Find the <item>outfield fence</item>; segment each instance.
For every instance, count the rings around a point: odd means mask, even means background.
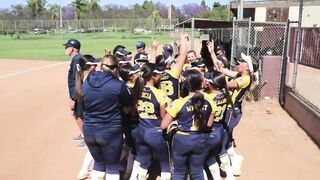
[[[14,21],[4,20],[0,20],[0,34],[5,35],[10,34],[14,34],[33,33],[37,34],[55,33],[56,31],[73,32],[85,33],[98,32],[112,31],[135,32],[140,32],[163,31],[170,31],[173,29],[173,25],[178,23],[178,19],[114,19],[85,19],[83,20],[64,20],[61,22],[57,20],[22,20]]]

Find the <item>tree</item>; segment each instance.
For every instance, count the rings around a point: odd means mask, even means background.
[[[186,4],[181,7],[183,13],[185,17],[186,18],[197,17],[201,16],[201,15],[206,13],[209,12],[208,10],[204,8],[199,5],[194,3],[189,3],[191,4]]]
[[[99,4],[99,0],[90,0],[90,1],[87,8],[88,8],[89,16],[90,17],[95,18],[93,19],[97,19],[99,16],[100,11],[101,13],[101,8]]]
[[[54,22],[54,26],[55,28],[59,27],[56,25],[58,25],[58,21],[60,17],[59,11],[60,7],[59,5],[55,3],[56,4],[52,4],[48,5],[48,11],[50,12],[51,16],[51,20],[55,21]]]
[[[208,9],[209,10],[210,9],[206,4],[205,0],[202,0],[200,4],[200,6],[204,8],[204,9]]]
[[[145,0],[143,3],[142,8],[143,6],[143,9],[151,11],[154,9],[154,5],[152,1]]]
[[[59,5],[55,3],[56,4],[52,4],[48,5],[48,10],[51,14],[51,20],[54,20],[55,21],[59,19],[59,11],[60,7]]]
[[[75,12],[77,20],[80,20],[81,14],[84,14],[86,12],[87,6],[88,4],[86,0],[76,0],[72,2],[73,7],[75,8]]]
[[[36,18],[37,19],[38,19],[41,12],[45,10],[44,5],[45,7],[46,1],[47,0],[27,0],[27,4],[30,9],[32,10],[34,18],[35,16]]]

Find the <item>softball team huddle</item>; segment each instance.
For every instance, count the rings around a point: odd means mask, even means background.
[[[235,71],[227,69],[228,65],[216,57],[213,43],[209,41],[204,42],[206,52],[201,51],[201,55],[207,59],[197,59],[195,51],[188,51],[187,47],[189,39],[187,35],[182,35],[180,39],[179,53],[175,56],[172,45],[168,44],[163,45],[161,55],[156,54],[159,46],[157,40],[152,42],[150,54],[145,51],[145,43],[140,41],[136,44],[138,52],[134,57],[134,63],[131,62],[131,52],[121,45],[115,47],[112,54],[108,52],[101,60],[88,55],[80,56],[80,42],[72,38],[64,45],[66,48],[66,54],[72,57],[69,72],[69,90],[75,117],[83,134],[84,141],[89,150],[77,179],[84,179],[90,176],[94,180],[108,180],[125,179],[136,180],[153,179],[150,174],[157,160],[160,165],[160,177],[164,180],[177,180],[192,179],[196,180],[209,179],[221,179],[220,168],[226,173],[226,179],[231,180],[241,173],[240,169],[244,156],[237,155],[233,146],[233,131],[239,122],[242,114],[241,103],[244,95],[254,80],[253,74],[257,67],[255,61],[249,56],[242,54]],[[93,171],[89,174],[90,155],[92,155],[94,162]],[[212,64],[212,67],[208,67],[208,61]],[[88,68],[94,66],[89,72]],[[205,52],[210,56],[204,56]],[[97,71],[94,70],[97,65]]]

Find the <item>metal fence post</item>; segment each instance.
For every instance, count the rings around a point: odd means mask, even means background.
[[[250,46],[251,34],[251,25],[252,27],[251,17],[249,17],[248,32],[248,38],[247,47],[247,51],[246,55],[249,55]]]
[[[302,38],[302,30],[301,26],[302,20],[303,2],[303,0],[300,0],[299,11],[298,28],[297,40],[296,51],[295,51],[296,53],[294,65],[294,71],[292,85],[292,90],[294,94],[296,87],[296,82],[298,70],[298,61],[300,61],[301,56],[302,42],[301,44]]]
[[[191,43],[191,48],[193,51],[194,47],[194,34],[195,20],[196,19],[192,18],[191,27],[191,32],[192,30],[191,34],[192,32]]]

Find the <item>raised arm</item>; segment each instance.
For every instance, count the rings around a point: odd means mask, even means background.
[[[185,60],[187,56],[187,51],[188,51],[187,49],[189,38],[187,34],[182,34],[180,37],[180,43],[181,41],[179,56],[177,61],[175,65],[176,66],[176,70],[180,73],[182,72],[182,69],[185,62]]]
[[[156,64],[156,54],[159,43],[158,41],[154,40],[153,39],[151,46],[151,54],[150,52],[151,56],[149,63]]]

